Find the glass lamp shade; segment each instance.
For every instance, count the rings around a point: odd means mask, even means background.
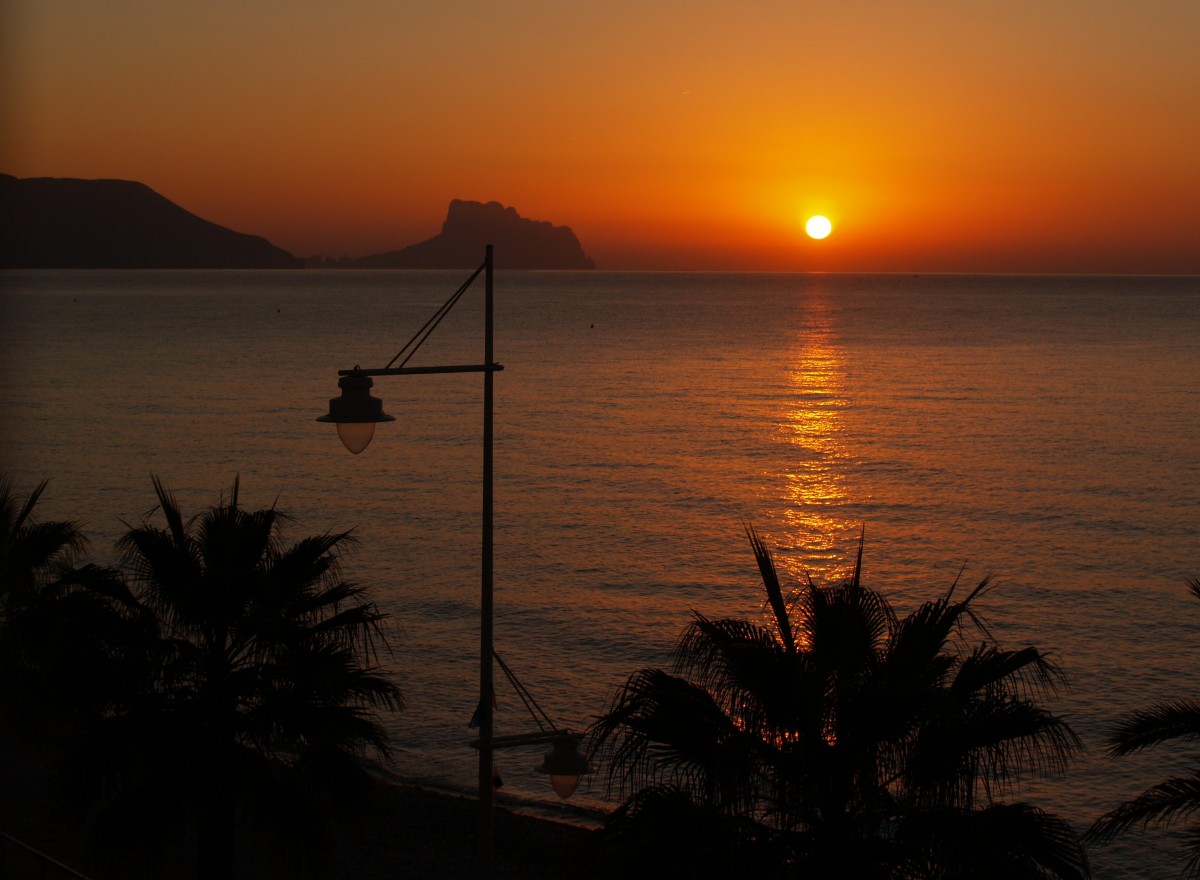
[[[536,770],[550,775],[553,789],[563,799],[569,798],[576,790],[580,782],[581,776],[591,772],[591,768],[587,759],[578,749],[581,736],[568,733],[557,736],[554,740],[551,750],[545,753],[542,764]]]
[[[360,453],[370,444],[375,432],[375,422],[343,422],[337,424],[338,435],[345,448],[354,455]]]
[[[565,799],[569,798],[577,789],[581,779],[581,775],[563,774],[551,774],[551,782],[553,789],[560,798]]]
[[[371,377],[360,374],[352,373],[339,378],[340,396],[329,400],[329,413],[318,418],[317,421],[337,424],[339,436],[347,450],[356,454],[364,450],[373,437],[376,423],[393,421],[394,417],[382,412],[382,401],[369,393],[373,383]]]

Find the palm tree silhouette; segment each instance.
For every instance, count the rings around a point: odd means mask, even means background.
[[[762,876],[832,878],[1081,878],[1089,876],[1085,853],[1066,822],[1027,803],[1003,801],[1024,775],[1063,770],[1080,743],[1066,723],[1037,704],[1061,676],[1037,649],[1002,650],[972,609],[988,581],[958,599],[953,588],[900,619],[881,594],[861,586],[862,540],[852,578],[834,587],[818,587],[809,579],[786,597],[770,553],[753,529],[747,529],[767,593],[768,622],[707,618],[698,614],[680,638],[673,672],[648,668],[631,676],[592,730],[593,747],[609,766],[609,786],[627,798],[606,822],[606,834],[666,877]],[[967,628],[983,634],[974,645],[967,643]]]
[[[0,629],[7,620],[36,599],[40,590],[56,578],[58,573],[85,547],[86,541],[77,523],[60,521],[38,522],[34,515],[34,510],[47,485],[45,480],[23,499],[15,490],[11,480],[6,474],[0,474]]]
[[[1187,776],[1171,776],[1101,817],[1089,831],[1088,838],[1104,844],[1135,827],[1168,826],[1178,819],[1184,819],[1200,810],[1200,765]],[[1200,702],[1193,700],[1179,700],[1174,702],[1157,704],[1129,715],[1119,721],[1109,737],[1109,756],[1120,757],[1173,741],[1200,739]],[[1200,877],[1200,825],[1194,821],[1184,845],[1187,856],[1186,877]],[[1191,578],[1186,582],[1191,594],[1200,599],[1200,579]]]
[[[74,758],[73,778],[92,795],[92,819],[99,834],[123,847],[147,847],[173,840],[192,841],[198,877],[227,879],[233,872],[239,827],[245,819],[261,819],[303,853],[317,858],[327,811],[365,775],[364,757],[388,754],[388,741],[376,710],[402,708],[401,692],[378,666],[378,650],[386,648],[385,614],[364,598],[363,589],[341,578],[338,557],[353,543],[349,533],[327,533],[284,545],[278,532],[284,516],[275,509],[243,510],[236,479],[227,498],[186,523],[174,496],[155,477],[154,487],[165,526],[145,522],[129,530],[120,541],[118,570],[84,567],[63,585],[64,596],[89,595],[124,623],[111,652],[121,672],[109,682],[104,713]],[[138,836],[132,843],[120,836],[130,830]]]
[[[81,643],[74,640],[55,648],[58,638],[68,634],[57,628],[57,615],[54,611],[56,582],[87,545],[78,523],[67,521],[38,521],[34,511],[48,483],[43,481],[26,496],[19,495],[8,475],[0,475],[0,721],[5,728],[38,739],[59,730],[65,716],[50,710],[54,707],[80,708],[87,692],[83,690],[67,694],[50,685],[59,679],[54,670],[68,669],[79,657],[73,653]]]

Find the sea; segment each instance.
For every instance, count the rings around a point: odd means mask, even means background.
[[[675,641],[694,616],[762,616],[762,587],[745,530],[759,531],[788,579],[834,583],[848,574],[863,535],[863,579],[904,612],[925,600],[993,578],[980,606],[992,634],[1007,647],[1035,645],[1051,654],[1067,681],[1048,706],[1069,720],[1087,748],[1065,776],[1025,783],[1020,795],[1085,827],[1099,815],[1172,773],[1189,774],[1200,761],[1195,744],[1181,742],[1140,757],[1109,760],[1103,738],[1118,717],[1154,703],[1195,698],[1200,690],[1200,604],[1185,583],[1200,572],[1200,277],[519,272],[498,270],[495,290],[495,517],[496,651],[557,726],[584,731],[635,670],[670,664]],[[40,516],[83,523],[95,562],[113,561],[116,538],[154,512],[153,475],[163,480],[189,514],[218,502],[239,479],[243,504],[288,512],[285,539],[351,529],[358,542],[342,570],[391,616],[392,649],[380,659],[404,690],[406,709],[388,717],[395,777],[469,796],[477,779],[469,723],[477,703],[481,524],[483,380],[478,372],[377,378],[374,391],[397,421],[382,426],[364,454],[345,453],[331,425],[315,422],[337,390],[338,369],[383,367],[471,273],[464,271],[93,271],[0,273],[0,465],[23,491],[48,478]],[[536,768],[540,748],[501,751],[499,804],[587,824],[614,806],[601,767],[570,801],[560,802]],[[1180,830],[1139,833],[1089,853],[1100,880],[1177,877],[1183,865]],[[483,359],[483,280],[475,282],[409,365],[480,363]],[[497,734],[538,729],[517,693],[497,672]]]

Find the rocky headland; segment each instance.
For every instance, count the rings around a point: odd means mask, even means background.
[[[578,239],[569,227],[523,218],[514,209],[493,201],[485,203],[455,199],[451,201],[441,233],[430,239],[395,251],[364,257],[353,262],[353,266],[360,268],[423,269],[459,269],[477,266],[487,243],[495,246],[495,266],[508,269],[595,269],[594,263],[585,253]]]
[[[26,178],[0,174],[0,269],[276,269],[304,267],[305,262],[261,237],[237,232],[194,215],[140,182],[108,179]],[[480,263],[486,244],[495,245],[495,266],[506,269],[595,269],[571,228],[521,217],[514,208],[495,202],[456,200],[451,201],[441,232],[432,238],[394,251],[353,259],[309,258],[308,265],[318,267],[389,269],[469,269]]]
[[[45,269],[141,269],[145,268],[250,269],[296,268],[303,262],[259,236],[236,232],[203,219],[181,208],[142,183],[123,180],[88,180],[64,178],[19,178],[0,174],[0,268]]]

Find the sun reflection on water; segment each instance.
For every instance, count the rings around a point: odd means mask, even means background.
[[[796,577],[808,572],[818,584],[842,578],[852,565],[852,549],[861,525],[848,509],[853,499],[849,482],[856,457],[846,419],[849,404],[846,351],[841,347],[832,311],[820,289],[809,291],[792,352],[793,364],[789,372],[790,392],[778,419],[778,438],[793,447],[787,470],[772,477],[780,494],[777,510],[771,515],[771,538],[779,554],[779,561]]]

